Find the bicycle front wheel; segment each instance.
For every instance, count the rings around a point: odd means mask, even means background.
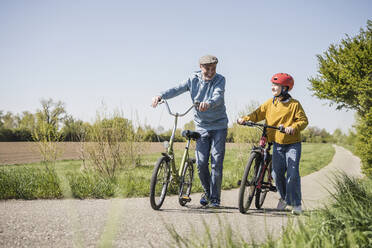
[[[257,209],[260,209],[262,206],[266,197],[266,195],[269,190],[269,176],[268,170],[267,168],[271,168],[271,160],[270,163],[268,167],[266,168],[264,168],[264,166],[261,166],[261,169],[265,170],[259,174],[263,174],[261,184],[261,188],[259,188],[256,190],[255,201],[255,205]]]
[[[250,156],[246,166],[244,172],[241,182],[239,192],[239,211],[242,213],[246,213],[250,206],[252,201],[255,194],[256,186],[256,182],[257,168],[259,168],[259,164],[261,160],[261,154],[260,154],[256,152],[252,152]]]
[[[179,202],[181,206],[185,206],[187,202],[190,202],[191,200],[189,196],[190,196],[192,186],[194,170],[194,167],[192,162],[188,161],[189,162],[186,162],[182,173],[181,180],[179,195]]]
[[[169,182],[170,178],[170,165],[165,156],[159,158],[154,168],[150,184],[150,199],[151,207],[155,210],[159,210],[162,205],[164,201],[166,195]]]

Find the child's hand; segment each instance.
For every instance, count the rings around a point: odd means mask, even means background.
[[[237,123],[241,125],[245,123],[244,119],[242,118],[238,118],[237,121]]]
[[[286,134],[293,135],[294,133],[294,129],[291,127],[286,127],[284,130]],[[279,126],[283,127],[283,125],[281,125]]]

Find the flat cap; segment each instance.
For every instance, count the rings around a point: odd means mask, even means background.
[[[211,55],[204,55],[206,56],[202,56],[199,60],[199,64],[203,65],[206,64],[216,64],[218,63],[218,59],[215,56]]]

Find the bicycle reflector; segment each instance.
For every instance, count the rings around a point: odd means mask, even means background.
[[[259,143],[261,147],[264,147],[266,145],[266,141],[267,141],[266,137],[262,136],[264,137],[261,137],[260,142],[261,143]]]

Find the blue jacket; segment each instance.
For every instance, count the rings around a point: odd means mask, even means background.
[[[191,98],[193,102],[206,102],[210,105],[209,109],[203,112],[194,109],[194,121],[196,125],[196,130],[216,130],[223,129],[227,128],[228,122],[224,100],[225,83],[225,79],[221,74],[217,74],[209,81],[204,81],[202,78],[201,71],[197,71],[191,76],[177,87],[171,88],[161,93],[161,97],[165,99],[169,99],[177,96],[189,90]]]

